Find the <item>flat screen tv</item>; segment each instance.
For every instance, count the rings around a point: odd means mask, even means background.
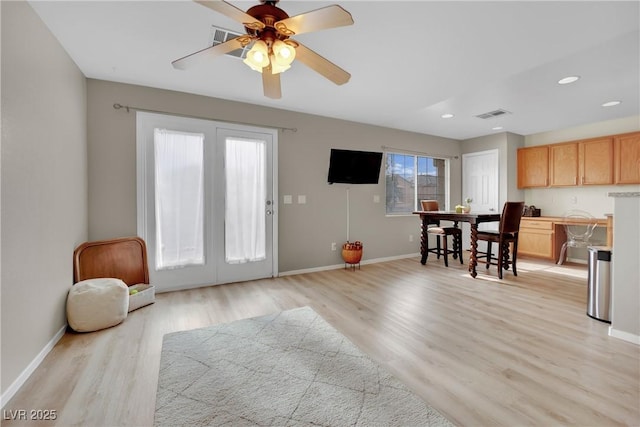
[[[378,184],[382,159],[382,152],[359,151],[340,149],[331,149],[328,176],[328,183],[365,184]]]

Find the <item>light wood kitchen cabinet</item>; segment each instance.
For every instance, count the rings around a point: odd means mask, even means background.
[[[584,221],[576,220],[572,220],[562,217],[552,217],[522,217],[519,230],[518,249],[518,255],[529,256],[551,260],[557,263],[563,243],[566,241],[566,232],[565,225],[569,220],[572,224],[579,223],[584,223]],[[613,221],[612,216],[606,218],[600,218],[596,219],[598,226],[606,228],[608,246],[613,242]]]
[[[640,132],[636,132],[628,134],[619,135],[614,138],[614,154],[615,184],[640,184]]]
[[[579,185],[608,185],[613,184],[614,168],[614,145],[612,137],[605,137],[586,140],[579,143]]]
[[[554,144],[549,147],[550,163],[550,186],[574,186],[578,184],[578,143],[567,143],[565,144]]]
[[[613,137],[602,137],[568,143],[550,145],[550,186],[602,185],[613,184],[613,160],[614,156],[613,145]]]
[[[545,187],[548,185],[549,171],[549,151],[548,146],[536,146],[517,149],[517,170],[518,188]]]
[[[626,134],[612,135],[562,143],[520,148],[517,153],[517,174],[518,188],[549,187],[561,187],[589,185],[640,184],[640,131]]]
[[[554,260],[556,259],[557,245],[555,239],[559,237],[563,240],[564,236],[557,236],[555,230],[554,221],[536,218],[527,218],[523,217],[520,226],[518,242],[518,255],[524,255]]]

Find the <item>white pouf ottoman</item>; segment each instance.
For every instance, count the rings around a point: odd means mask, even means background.
[[[72,286],[67,298],[67,315],[69,326],[76,332],[90,332],[114,326],[126,319],[128,313],[129,299],[128,287],[122,280],[113,278],[98,278],[81,281]]]

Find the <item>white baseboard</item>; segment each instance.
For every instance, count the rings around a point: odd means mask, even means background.
[[[338,269],[344,268],[346,264],[342,263],[333,265],[304,269],[288,271],[279,273],[279,277],[309,273],[323,271]],[[411,253],[413,254],[408,254],[364,260],[359,264],[364,265],[377,263],[390,261],[407,258],[420,257],[420,253]]]
[[[614,329],[612,326],[610,326],[608,335],[626,341],[630,342],[637,345],[640,345],[640,336],[636,335],[626,332]]]
[[[274,277],[280,277],[294,275],[331,270],[345,268],[345,263],[304,269],[280,272]],[[420,253],[414,253],[410,254],[401,255],[364,260],[359,264],[364,265],[390,261],[407,258],[420,257]],[[156,293],[160,293],[178,291],[193,289],[210,286],[214,286],[214,284],[197,284],[193,285],[180,285],[170,286],[161,289],[156,286]]]
[[[67,324],[65,324],[44,347],[39,353],[29,364],[12,384],[7,389],[0,397],[0,408],[3,408],[24,384],[42,362],[47,355],[64,335],[67,328]]]

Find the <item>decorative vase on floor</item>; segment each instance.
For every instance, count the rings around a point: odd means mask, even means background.
[[[363,246],[361,242],[357,241],[352,243],[348,242],[344,243],[342,247],[342,256],[345,263],[350,264],[359,264],[361,260],[363,251]]]

